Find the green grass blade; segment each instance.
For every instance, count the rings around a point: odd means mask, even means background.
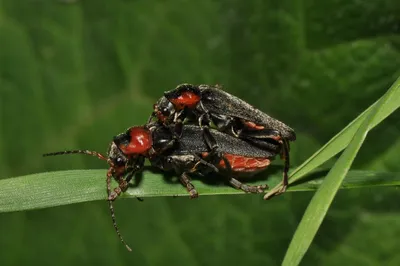
[[[373,126],[377,116],[381,111],[382,107],[390,105],[394,100],[396,105],[399,104],[398,98],[394,97],[399,92],[400,80],[398,80],[380,100],[371,108],[366,117],[356,132],[348,146],[330,171],[308,206],[302,219],[293,237],[286,254],[282,265],[298,265],[302,259],[312,242],[340,186],[351,166],[361,146],[365,139],[368,132]]]
[[[80,170],[62,171],[41,173],[18,177],[0,180],[0,212],[9,212],[51,207],[76,203],[99,200],[105,200],[107,196],[106,190],[105,177],[106,169],[102,170]],[[145,171],[143,174],[143,181],[135,188],[131,188],[121,196],[125,198],[167,196],[184,196],[188,197],[186,190],[179,182],[172,184],[164,181],[163,175]],[[348,174],[348,179],[342,184],[341,188],[355,188],[375,186],[387,186],[400,185],[400,173],[389,173],[365,171],[350,171]],[[242,194],[244,193],[225,185],[211,185],[195,179],[193,182],[201,196],[207,195],[228,194]],[[289,191],[305,191],[316,190],[322,183],[327,172],[326,170],[315,173],[309,176],[308,180],[297,184],[291,187]],[[281,178],[281,174],[278,173],[268,178],[268,183],[273,183],[277,184]]]
[[[374,107],[383,101],[383,97],[367,109],[328,142],[297,168],[291,172],[289,183],[290,184],[295,182],[330,159],[344,149],[350,142],[356,131],[367,116],[370,115]],[[392,91],[391,96],[391,100],[383,105],[370,123],[371,129],[377,125],[393,112],[400,107],[400,90],[398,89],[400,86],[400,78],[398,78],[389,90]],[[267,198],[281,187],[282,183],[280,183],[275,187],[264,197]]]

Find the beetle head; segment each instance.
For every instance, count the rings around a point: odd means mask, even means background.
[[[173,104],[164,96],[162,98],[161,97],[155,105],[154,103],[153,110],[154,108],[154,113],[159,121],[164,122],[175,113],[175,109]]]

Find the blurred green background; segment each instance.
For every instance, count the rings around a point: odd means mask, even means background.
[[[298,139],[292,146],[292,166],[299,165],[322,145],[383,94],[400,73],[400,2],[396,0],[367,1],[343,0],[314,1],[208,0],[199,1],[83,0],[70,4],[47,0],[0,0],[0,174],[2,178],[52,170],[105,168],[104,162],[89,157],[81,156],[42,158],[44,152],[78,148],[105,151],[112,137],[129,126],[144,124],[154,103],[164,92],[183,82],[198,84],[223,84],[227,90],[296,129]],[[9,265],[279,265],[299,221],[313,193],[289,193],[267,202],[259,195],[223,196],[204,196],[195,201],[187,198],[151,198],[141,202],[134,200],[121,200],[116,203],[117,217],[122,234],[135,251],[128,253],[119,241],[112,227],[106,202],[94,202],[26,212],[0,214],[0,265]],[[395,188],[373,188],[339,192],[313,244],[303,261],[303,265],[400,265],[400,224],[399,191]],[[400,116],[397,112],[371,132],[354,164],[353,168],[386,171],[400,171]]]

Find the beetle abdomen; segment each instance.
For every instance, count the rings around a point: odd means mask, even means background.
[[[249,157],[225,153],[225,154],[222,155],[226,158],[230,165],[232,171],[238,173],[252,173],[260,171],[266,169],[269,165],[271,161],[267,158],[259,158]],[[225,162],[222,158],[221,160],[217,166],[218,168],[226,170],[226,167]],[[202,154],[202,158],[206,158],[208,154],[207,152],[203,153]]]

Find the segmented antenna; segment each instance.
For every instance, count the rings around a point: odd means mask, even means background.
[[[83,150],[70,150],[68,151],[62,151],[50,153],[43,154],[44,157],[51,156],[61,155],[72,154],[84,154],[97,157],[99,159],[107,161],[112,169],[114,166],[112,162],[107,158],[103,155],[95,151]],[[132,251],[132,249],[127,245],[122,236],[120,232],[116,222],[114,208],[111,200],[108,200],[109,204],[109,208],[114,228],[120,240],[125,246],[128,250],[128,251]],[[106,184],[107,182],[107,192],[108,198],[110,197],[111,193],[111,179],[112,175],[109,171],[107,174]]]
[[[117,225],[115,215],[114,208],[112,202],[112,200],[108,200],[109,204],[109,208],[113,224],[115,230],[121,242],[124,244],[128,251],[132,251],[132,250],[127,244],[124,240],[121,234]],[[111,194],[111,174],[107,174],[107,193],[109,197]]]
[[[108,159],[103,155],[95,151],[83,150],[70,150],[68,151],[62,151],[50,153],[43,154],[44,157],[51,156],[61,155],[72,154],[84,154],[97,157],[98,158],[102,160],[108,161]]]

